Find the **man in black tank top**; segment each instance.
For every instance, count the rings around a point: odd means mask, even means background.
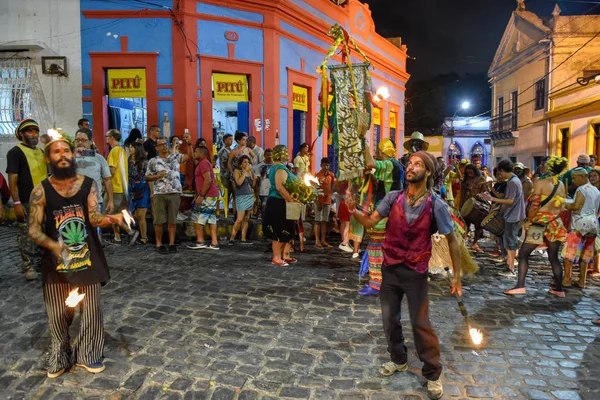
[[[50,328],[52,344],[47,363],[47,377],[54,378],[60,376],[71,364],[71,355],[73,351],[76,364],[93,373],[101,372],[105,369],[102,359],[104,339],[104,332],[100,302],[100,287],[110,279],[107,263],[95,227],[123,223],[122,214],[106,216],[99,212],[97,188],[93,179],[76,173],[74,149],[71,143],[55,132],[44,153],[52,175],[34,188],[30,200],[29,237],[43,248],[41,266],[44,297]],[[70,292],[75,289],[84,296],[80,303],[81,324],[79,337],[72,351],[68,330],[74,318],[74,307],[67,306],[65,302]]]

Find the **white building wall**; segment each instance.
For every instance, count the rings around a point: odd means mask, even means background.
[[[35,45],[42,47],[40,51],[22,52],[17,55],[31,58],[33,69],[33,93],[34,101],[32,109],[32,116],[40,125],[42,132],[54,126],[73,134],[77,128],[77,122],[82,112],[81,42],[80,21],[80,0],[2,0],[0,4],[0,25],[2,29],[0,36],[0,49],[20,45],[24,46]],[[55,75],[42,75],[41,56],[67,56],[68,77],[59,77]],[[0,132],[0,171],[6,172],[6,154],[17,142],[13,132]],[[0,57],[7,58],[16,54],[9,52],[0,53]]]

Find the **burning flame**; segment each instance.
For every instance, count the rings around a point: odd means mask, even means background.
[[[52,141],[64,138],[60,132],[62,130],[59,128],[57,129],[48,129],[47,131],[47,135],[50,137],[51,141]]]
[[[474,344],[477,345],[481,344],[483,340],[483,335],[481,331],[477,329],[473,328],[472,327],[469,331],[471,338]]]
[[[124,216],[124,221],[130,231],[131,229],[132,224],[135,225],[135,221],[133,217],[129,211],[127,210],[122,210],[123,218]]]
[[[307,173],[304,177],[304,184],[307,186],[311,186],[311,182],[316,184],[318,185],[320,184],[319,180],[315,177]]]
[[[78,288],[76,288],[70,292],[65,302],[66,305],[70,307],[74,307],[84,298],[85,294],[86,293],[79,294],[78,292]]]

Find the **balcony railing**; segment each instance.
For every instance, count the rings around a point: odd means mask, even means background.
[[[508,112],[510,113],[504,113],[503,115],[495,117],[491,119],[492,133],[512,132],[517,130],[517,113]]]

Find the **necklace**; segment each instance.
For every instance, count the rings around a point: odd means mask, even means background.
[[[408,202],[411,207],[419,200],[425,196],[428,192],[426,189],[425,191],[417,196],[411,197],[412,198],[408,199]]]

